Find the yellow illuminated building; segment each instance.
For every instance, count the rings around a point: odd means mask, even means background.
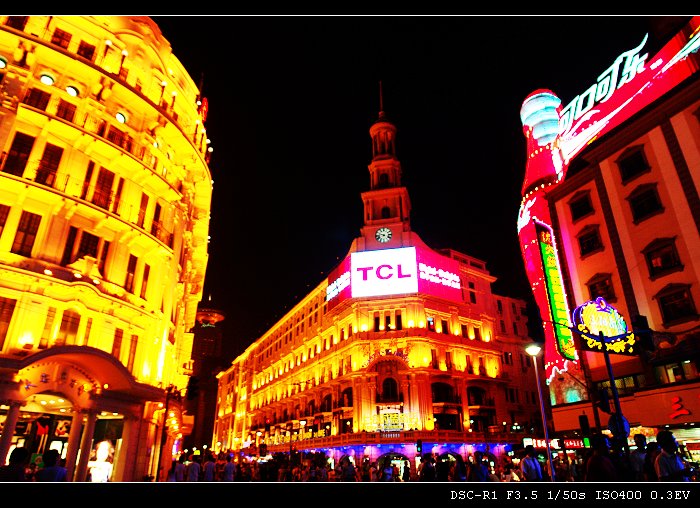
[[[254,457],[282,451],[298,458],[297,452],[322,452],[337,463],[345,458],[375,460],[389,454],[392,460],[409,460],[413,465],[420,452],[465,458],[478,448],[499,456],[521,442],[525,434],[542,432],[533,365],[524,349],[528,342],[526,301],[494,294],[490,287],[495,280],[482,260],[448,249],[430,249],[410,227],[411,206],[407,189],[401,183],[401,165],[396,155],[396,128],[382,113],[370,129],[373,157],[369,167],[371,189],[362,193],[364,225],[339,266],[219,374],[219,390],[212,446],[219,450],[231,450]]]
[[[186,429],[179,397],[187,382],[192,349],[192,333],[207,263],[212,180],[208,165],[211,150],[204,126],[208,105],[156,25],[149,17],[87,16],[0,16],[0,331],[0,456],[2,463],[14,446],[26,446],[35,454],[54,447],[61,452],[73,481],[95,480],[89,467],[100,440],[112,444],[110,481],[137,481],[162,475]]]

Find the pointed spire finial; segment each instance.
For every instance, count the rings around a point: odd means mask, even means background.
[[[380,79],[379,84],[379,100],[380,104],[379,111],[379,120],[383,120],[385,119],[385,115],[383,105],[383,95],[382,86],[382,82]]]

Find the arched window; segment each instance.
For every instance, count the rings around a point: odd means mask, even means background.
[[[382,394],[381,401],[386,402],[395,402],[399,400],[399,396],[398,385],[397,381],[393,378],[387,376],[382,383]]]

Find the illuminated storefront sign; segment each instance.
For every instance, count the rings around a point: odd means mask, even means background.
[[[584,444],[582,439],[568,438],[562,439],[556,438],[554,439],[550,439],[550,447],[557,450],[564,449],[573,449],[584,448]],[[523,438],[523,446],[531,445],[536,448],[541,449],[546,448],[546,442],[544,439],[536,438]]]
[[[402,248],[354,252],[329,274],[326,298],[330,309],[346,298],[351,298],[405,294],[424,293],[458,302],[462,302],[462,296],[458,262],[425,249],[408,247]]]
[[[569,313],[558,261],[551,228],[543,223],[535,221],[535,223],[544,274],[544,278],[547,291],[555,338],[559,353],[565,358],[571,360],[577,360],[575,345],[569,326]]]
[[[592,351],[636,355],[634,347],[636,340],[634,333],[628,331],[626,322],[620,313],[606,302],[602,296],[593,301],[589,301],[575,308],[573,315],[574,323],[581,337],[581,348]]]

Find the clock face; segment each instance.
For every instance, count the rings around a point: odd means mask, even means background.
[[[391,238],[392,237],[392,233],[391,229],[384,227],[382,227],[376,231],[375,237],[378,242],[384,243],[388,242]]]

